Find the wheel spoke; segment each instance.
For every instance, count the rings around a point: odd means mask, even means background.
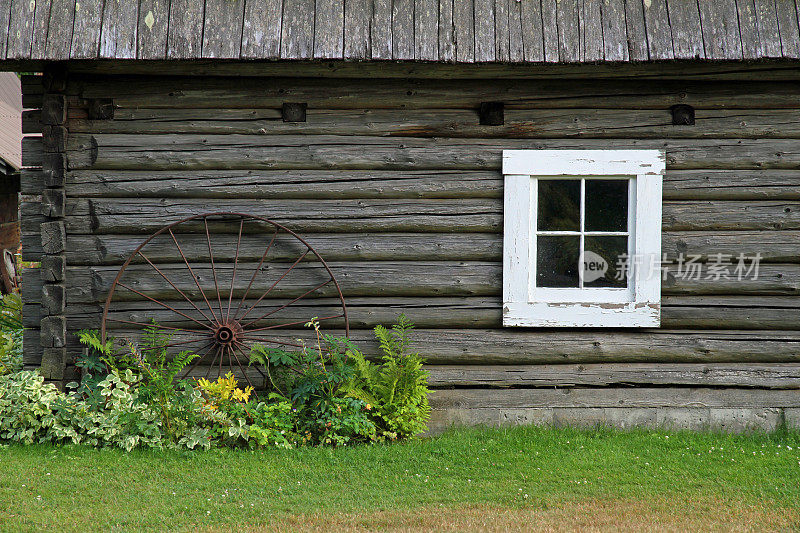
[[[229,347],[230,352],[236,362],[249,386],[253,386],[251,382],[247,373],[241,363],[235,351],[235,345]]]
[[[171,229],[168,230],[177,248],[193,279],[209,309],[215,321],[219,321],[218,320],[210,303],[198,280],[198,278],[195,274],[180,246],[175,235],[174,234]]]
[[[233,344],[239,351],[248,363],[250,366],[250,359],[249,357],[242,348],[243,346],[249,348],[242,342],[238,341]],[[262,378],[266,379],[267,375],[257,366],[259,365],[254,365],[254,368],[261,374]]]
[[[280,307],[269,312],[256,319],[250,321],[242,326],[243,328],[248,326],[273,314],[293,304],[306,296],[328,284],[334,279],[332,278],[315,287]]]
[[[308,320],[303,320],[292,322],[279,324],[260,328],[247,330],[248,333],[250,333],[267,330],[277,329],[285,327],[292,326],[300,324],[304,324],[308,322]],[[317,318],[318,321],[328,320],[336,318],[340,318],[344,316],[342,312],[340,314],[328,316],[327,317]]]
[[[140,251],[136,252],[163,278],[168,282],[170,286],[174,289],[196,309],[207,321],[212,322],[205,313],[197,307],[191,299],[187,297],[185,293],[180,289],[148,258]]]
[[[211,363],[207,369],[205,376],[205,379],[208,379],[212,368],[213,368],[215,363],[217,359],[217,356],[220,355],[221,350],[221,346],[217,344],[217,348],[214,356]]]
[[[220,292],[217,277],[213,253],[211,244],[209,228],[208,227],[207,217],[203,217],[207,239],[210,260],[211,262],[213,278],[218,301],[219,305],[220,317],[222,317],[223,312]]]
[[[278,234],[278,230],[277,227],[267,247],[254,271],[253,275],[246,289],[243,297],[240,301],[234,314],[234,320],[236,319],[243,303],[245,302],[250,289],[258,273],[261,266],[265,260],[268,253],[272,246],[275,241]]]
[[[300,256],[269,288],[244,314],[241,319],[243,321],[252,309],[260,303],[274,288],[281,280],[285,278],[305,256],[310,252],[310,248],[307,248]]]
[[[202,355],[198,353],[199,357],[195,359],[195,361],[183,375],[182,379],[186,379],[193,369],[197,367],[200,362],[209,354],[214,347],[213,341],[209,341],[209,343],[207,343],[207,347],[201,349],[205,349],[205,351]]]
[[[198,330],[183,328],[179,328],[161,325],[161,324],[144,323],[119,319],[111,318],[110,317],[105,320],[110,321],[117,322],[146,327],[154,327],[158,329],[163,329],[172,330],[177,332],[196,333],[206,333],[206,330]]]
[[[243,228],[244,220],[243,216],[240,222],[240,226],[238,235],[235,258],[233,272],[227,310],[226,315],[226,321],[228,321],[230,314],[236,276],[237,270],[239,253]]]
[[[194,322],[203,327],[208,329],[212,329],[210,325],[205,324],[177,310],[166,304],[124,284],[118,281],[118,285],[127,289],[139,295],[144,297],[149,300],[182,316]]]

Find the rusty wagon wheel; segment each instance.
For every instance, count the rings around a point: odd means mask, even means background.
[[[108,293],[103,314],[101,334],[103,341],[112,336],[118,340],[114,350],[130,353],[130,343],[143,352],[151,348],[140,338],[145,327],[162,337],[161,346],[167,349],[169,357],[187,350],[201,355],[184,369],[179,377],[215,377],[231,372],[253,385],[253,378],[265,379],[265,373],[256,366],[257,375],[247,370],[251,348],[258,343],[266,347],[296,350],[316,343],[315,331],[303,327],[312,317],[317,316],[322,328],[349,335],[349,327],[345,302],[337,281],[328,265],[310,244],[286,227],[262,217],[238,213],[219,212],[192,216],[163,227],[135,249],[118,272]]]

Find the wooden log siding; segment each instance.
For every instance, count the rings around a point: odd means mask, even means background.
[[[728,416],[773,428],[782,409],[794,409],[800,400],[800,89],[796,83],[749,81],[734,84],[714,81],[648,80],[587,80],[565,85],[562,80],[461,80],[99,77],[95,75],[70,75],[66,178],[66,315],[69,332],[99,325],[103,301],[118,267],[147,235],[166,223],[207,211],[240,211],[271,217],[304,235],[330,263],[348,300],[351,336],[371,357],[379,354],[370,330],[391,321],[402,311],[418,322],[417,346],[429,358],[437,425],[452,422],[610,420],[698,424]],[[502,148],[664,148],[669,159],[664,183],[663,251],[672,262],[680,255],[763,254],[758,280],[680,280],[675,278],[675,266],[663,281],[662,328],[657,330],[545,330],[501,329]],[[183,323],[131,293],[124,310],[116,310],[111,318],[140,321],[151,317],[179,327]],[[42,253],[40,237],[29,230],[43,220],[38,200],[23,205],[25,260],[36,260]],[[155,240],[147,255],[191,295],[197,290],[186,276],[180,277],[167,243]],[[325,315],[336,303],[323,293],[287,309],[286,320]],[[303,262],[294,278],[258,307],[272,308],[315,275],[313,263]],[[479,126],[477,108],[482,101],[505,101],[506,121],[503,126]],[[26,277],[25,325],[39,321],[42,280]],[[385,42],[377,51],[373,27],[371,50],[362,53],[430,54],[434,49],[424,43]],[[685,103],[696,107],[697,123],[693,126],[671,126],[670,105]],[[284,102],[308,102],[307,122],[283,123],[279,109]],[[204,235],[184,233],[179,236],[190,261],[203,261]],[[168,286],[135,262],[139,286],[166,296]],[[331,38],[325,48],[308,48],[309,55],[366,46],[345,31],[343,44]],[[246,229],[242,260],[252,266],[264,237]],[[89,120],[90,101],[111,98],[114,118]],[[44,176],[32,171],[23,180],[23,193],[40,194]],[[215,244],[223,256],[234,253],[235,229]],[[514,25],[493,28],[513,47],[494,51],[513,55]],[[299,26],[283,30],[305,47],[314,34],[301,38]],[[480,401],[475,387],[508,388]],[[294,248],[276,249],[276,258],[291,261]],[[392,22],[391,5],[371,15]],[[276,330],[276,335],[290,339],[307,332]],[[688,54],[697,43],[689,39],[675,53]],[[210,281],[207,265],[197,264],[202,283]],[[618,53],[641,59],[641,51],[624,48]],[[30,140],[29,162],[36,163],[36,141]],[[542,19],[521,7],[524,21]],[[32,330],[26,342],[38,342],[39,330]],[[345,29],[356,14],[344,10]],[[430,32],[425,19],[409,21]],[[574,389],[576,396],[546,389]],[[68,337],[68,353],[80,348]],[[37,364],[36,356],[25,355],[28,366]],[[36,86],[25,100],[37,102]],[[190,312],[188,302],[170,302]],[[116,333],[135,337],[138,333],[120,329]]]

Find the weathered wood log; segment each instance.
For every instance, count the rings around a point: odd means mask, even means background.
[[[41,167],[44,154],[42,136],[25,136],[22,140],[22,165],[25,167]]]
[[[390,262],[362,262],[351,263],[329,263],[345,296],[349,297],[364,296],[498,296],[501,291],[502,264],[485,262]],[[756,280],[749,276],[739,281],[735,274],[728,279],[703,279],[684,279],[676,272],[677,267],[669,266],[662,290],[665,295],[800,295],[800,266],[778,264],[774,265],[761,265]],[[67,300],[76,303],[100,302],[104,300],[118,269],[114,267],[67,267]],[[301,263],[272,290],[271,297],[295,297],[326,280],[328,275],[316,263]],[[128,284],[135,283],[135,289],[152,297],[169,298],[175,290],[148,265],[130,265],[126,271]],[[202,297],[184,264],[166,264],[158,268],[189,297],[198,299]],[[274,263],[263,267],[257,286],[268,283],[264,288],[276,280],[289,267],[289,263]],[[208,265],[192,265],[204,291],[213,291],[214,286],[212,272]],[[246,272],[252,273],[253,264],[240,264],[233,294],[241,296],[249,279],[244,277]],[[217,264],[218,279],[231,280],[233,264]],[[143,296],[121,289],[116,297],[125,300],[141,300]],[[318,296],[331,296],[329,285],[314,294]],[[31,289],[35,291],[41,280],[31,280]]]
[[[64,281],[66,270],[66,257],[63,255],[45,255],[41,257],[40,269],[41,277],[44,282],[59,282]]]
[[[410,169],[449,169],[466,170],[499,169],[503,149],[589,149],[658,148],[666,150],[668,166],[673,169],[791,169],[800,165],[800,148],[794,139],[703,139],[691,140],[651,139],[608,140],[594,139],[566,140],[478,139],[424,139],[409,137],[333,136],[329,135],[297,136],[159,134],[154,135],[99,134],[74,134],[67,138],[69,169],[132,169],[145,170],[230,169]]]
[[[800,363],[800,331],[749,331],[657,330],[624,331],[604,330],[600,331],[492,329],[416,329],[414,335],[414,348],[424,355],[428,364],[469,364],[502,365],[507,364],[626,363],[646,362],[651,363]],[[372,357],[381,355],[373,334],[367,330],[353,330],[349,336],[363,352]],[[283,330],[269,334],[274,338],[289,341],[308,335],[308,330]],[[78,354],[80,346],[75,335],[68,335],[68,350]],[[114,336],[138,338],[140,331],[114,330]],[[38,341],[39,330],[30,330],[31,342]]]
[[[325,259],[332,261],[381,260],[471,260],[498,261],[502,259],[502,236],[497,233],[412,233],[320,234],[310,233],[303,238]],[[750,257],[759,252],[763,263],[800,263],[800,231],[720,231],[715,232],[667,232],[662,235],[662,249],[667,261],[677,261],[681,253],[685,259],[696,255],[701,262],[716,260],[717,254],[729,255],[723,259],[736,261],[736,257],[742,253]],[[145,239],[144,235],[67,235],[66,255],[71,265],[121,265]],[[144,250],[150,260],[156,263],[173,261],[177,258],[175,245],[169,236],[158,236],[151,241]],[[188,260],[197,261],[207,257],[207,243],[204,235],[184,234],[177,237]],[[258,261],[269,238],[265,235],[243,235],[239,251],[240,260]],[[236,254],[237,236],[230,234],[215,239],[215,246],[221,256],[232,257]],[[42,254],[39,236],[33,235],[23,240],[23,250],[27,257]],[[288,260],[297,256],[297,249],[280,246],[271,250],[270,259]]]
[[[664,296],[662,300],[662,328],[754,329],[800,330],[800,296]],[[500,328],[502,324],[502,304],[500,296],[451,298],[445,297],[413,298],[398,297],[386,298],[354,297],[346,300],[350,327],[354,329],[369,329],[379,324],[389,325],[403,312],[420,328]],[[276,314],[256,321],[257,327],[272,326],[293,322],[304,323],[314,316],[321,317],[335,316],[341,313],[341,305],[337,298],[307,298],[295,303]],[[109,318],[149,324],[152,318],[158,323],[170,327],[193,327],[194,322],[148,301],[132,301],[112,308]],[[103,301],[93,304],[71,304],[65,309],[72,329],[98,328],[103,310]],[[210,316],[210,311],[202,299],[193,303],[179,300],[164,302],[190,317],[201,318],[198,308]],[[42,314],[38,299],[32,299],[25,307],[23,315],[25,327],[38,327]],[[258,319],[286,302],[269,299],[258,304],[248,316]],[[239,307],[239,299],[233,301],[233,307],[244,312],[256,303],[251,297]],[[342,320],[338,318],[323,321],[330,327],[342,327]]]
[[[83,170],[69,172],[66,179],[72,197],[138,197],[267,198],[313,198],[322,199],[345,198],[469,198],[502,197],[503,179],[500,171],[464,171],[444,170],[422,171],[305,171],[301,170],[267,171],[108,171]],[[665,200],[743,200],[800,199],[800,173],[795,170],[704,170],[678,171],[668,170],[664,180],[663,196]],[[23,194],[38,194],[43,186],[41,176],[31,173],[22,178]]]
[[[724,364],[652,364],[648,363],[618,364],[609,364],[563,365],[490,366],[482,365],[429,365],[425,367],[429,374],[428,385],[438,388],[459,387],[522,387],[530,388],[559,387],[676,386],[698,386],[785,389],[800,389],[800,364],[744,364],[740,363]]]
[[[436,409],[457,408],[521,408],[540,407],[553,408],[557,407],[572,408],[617,407],[702,407],[725,408],[741,407],[746,408],[776,408],[800,406],[800,390],[770,390],[727,388],[657,388],[635,387],[623,388],[510,389],[505,390],[487,389],[460,389],[431,391],[430,402]]]
[[[352,110],[311,108],[307,111],[307,122],[283,122],[278,109],[214,109],[168,109],[124,108],[116,111],[113,120],[92,120],[76,118],[70,120],[70,131],[77,133],[106,134],[206,134],[291,135],[297,134],[401,136],[409,137],[546,138],[574,137],[635,139],[640,138],[800,138],[800,112],[786,109],[768,110],[705,110],[697,112],[695,125],[690,127],[673,126],[669,108],[649,110],[583,109],[566,109],[506,110],[504,124],[499,126],[480,126],[476,109],[368,109]]]
[[[231,200],[222,198],[210,206],[208,201],[199,199],[74,199],[67,194],[65,225],[69,234],[108,233],[127,233],[134,229],[145,234],[154,232],[170,222],[210,212],[235,212],[262,216],[301,233],[326,232],[500,232],[502,225],[502,199],[450,199],[278,200],[267,202],[254,199]],[[800,205],[797,201],[740,201],[667,201],[663,203],[663,230],[667,232],[683,231],[752,230],[800,230]],[[32,221],[38,220],[40,205],[29,202],[22,202],[22,213]],[[235,231],[230,223],[213,225],[217,231]]]

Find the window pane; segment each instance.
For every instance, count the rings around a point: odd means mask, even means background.
[[[580,238],[576,236],[538,236],[537,241],[537,287],[579,287],[579,278],[578,271]]]
[[[584,287],[627,288],[627,278],[624,265],[627,260],[628,246],[628,238],[620,236],[599,237],[595,236],[585,236],[585,243],[586,252],[583,258],[583,273]]]
[[[580,231],[580,180],[538,180],[538,213],[537,230],[542,231]]]
[[[628,231],[628,188],[629,180],[601,180],[587,179],[585,185],[586,202],[585,207],[585,231]]]

